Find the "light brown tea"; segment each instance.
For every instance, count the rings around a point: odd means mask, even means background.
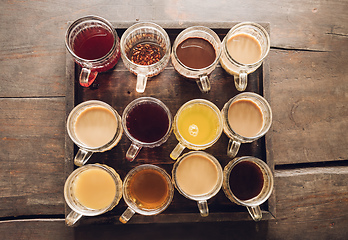
[[[110,174],[104,170],[97,168],[91,168],[80,173],[73,185],[73,190],[76,197],[82,205],[88,208],[93,209],[104,209],[111,205],[114,200],[116,193],[116,186],[115,182]]]
[[[261,110],[253,101],[246,99],[242,99],[232,103],[228,111],[228,120],[229,124],[233,131],[242,136],[247,137],[254,137],[262,130],[263,124],[263,115]]]
[[[192,154],[182,160],[177,168],[176,173],[176,179],[179,186],[186,194],[196,196],[207,194],[211,192],[218,183],[218,172],[217,168],[213,162],[208,158],[201,154]]]
[[[77,118],[75,125],[75,133],[78,139],[83,143],[89,147],[99,147],[103,146],[111,141],[115,135],[118,124],[117,120],[114,114],[109,110],[103,107],[96,106],[88,108],[81,113]]]
[[[232,36],[227,42],[227,49],[232,58],[236,60],[238,62],[244,64],[251,64],[255,63],[260,60],[261,56],[261,47],[259,43],[255,38],[250,35],[242,33]]]
[[[145,169],[136,173],[132,178],[129,183],[129,187],[128,188],[130,197],[136,203],[139,208],[152,209],[156,209],[162,206],[166,201],[169,195],[169,189],[168,184],[165,177],[159,172],[155,170],[151,169]]]

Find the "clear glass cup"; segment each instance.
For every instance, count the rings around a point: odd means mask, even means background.
[[[143,22],[141,23],[137,23],[128,28],[124,33],[121,38],[120,44],[121,46],[121,57],[127,69],[134,74],[137,75],[136,91],[142,94],[145,90],[148,78],[157,75],[164,70],[168,63],[170,58],[171,45],[169,37],[165,30],[157,24],[149,22]],[[156,46],[160,48],[163,56],[158,61],[148,65],[134,63],[128,56],[131,50],[139,44],[151,44]]]
[[[262,212],[259,206],[264,203],[270,196],[273,190],[274,181],[272,172],[268,166],[265,162],[257,158],[249,156],[245,156],[243,157],[235,158],[228,163],[225,167],[223,173],[223,178],[224,178],[222,187],[225,194],[230,200],[235,203],[246,207],[250,215],[254,221],[260,221],[262,218]],[[232,170],[241,162],[249,162],[255,165],[259,170],[262,176],[263,182],[261,190],[255,197],[246,200],[242,200],[235,196],[235,195],[231,189],[231,184],[235,184],[230,182],[230,178]],[[238,183],[236,184],[243,185],[243,183]],[[243,181],[247,181],[245,178]],[[247,175],[251,174],[245,173]]]
[[[94,81],[97,76],[98,72],[104,72],[113,68],[119,60],[121,54],[120,47],[119,38],[116,31],[110,22],[105,19],[98,16],[85,16],[74,21],[69,27],[66,32],[65,39],[65,45],[77,64],[79,64],[82,68],[79,78],[80,85],[86,87],[90,86]],[[105,46],[105,49],[97,47],[95,46]],[[106,49],[106,46],[110,46],[110,50]]]
[[[155,148],[161,145],[167,141],[171,133],[173,119],[169,109],[163,102],[158,99],[151,97],[141,97],[134,100],[126,106],[122,116],[122,123],[125,134],[132,142],[126,153],[126,160],[133,161],[143,147]]]
[[[217,194],[221,188],[223,181],[223,173],[222,168],[218,160],[213,156],[203,151],[192,151],[181,156],[174,164],[172,172],[172,180],[175,187],[179,192],[181,194],[187,198],[192,200],[197,201],[198,208],[202,217],[205,217],[209,215],[209,210],[207,201]]]
[[[173,160],[177,159],[185,148],[188,148],[194,150],[203,150],[213,145],[220,138],[223,128],[223,123],[220,111],[216,105],[209,101],[204,99],[195,99],[187,102],[181,106],[174,117],[173,130],[176,137],[179,142],[173,150],[170,155]]]
[[[211,88],[210,82],[208,76],[212,73],[219,61],[221,53],[221,42],[219,37],[214,31],[209,28],[202,26],[193,26],[195,27],[190,27],[182,31],[176,38],[173,44],[171,56],[172,63],[176,71],[181,75],[190,80],[196,81],[199,88],[203,93],[208,93]],[[213,62],[209,65],[205,67],[201,68],[194,68],[187,66],[180,61],[177,54],[177,49],[180,43],[190,38],[194,38],[206,40],[208,42],[212,45],[215,51],[215,58]]]
[[[234,76],[234,80],[237,91],[244,91],[247,86],[247,75],[253,72],[260,67],[262,63],[268,54],[270,49],[270,40],[269,35],[265,29],[260,25],[256,23],[250,22],[242,22],[232,27],[224,38],[222,44],[222,52],[220,60],[221,66],[230,74]],[[257,61],[250,63],[238,61],[231,56],[231,54],[228,50],[228,44],[229,40],[239,35],[243,35],[243,34],[248,36],[255,41],[260,47],[260,56]],[[244,55],[251,55],[247,48]]]
[[[87,162],[94,152],[104,152],[111,149],[118,144],[123,134],[123,130],[121,122],[121,118],[115,109],[108,104],[104,102],[97,100],[90,100],[79,104],[70,112],[67,121],[66,125],[68,134],[71,139],[79,148],[79,149],[74,159],[74,164],[78,166],[82,166]],[[105,125],[102,119],[98,120],[98,112],[96,113],[93,124],[88,126],[90,127],[94,125],[97,126],[94,130],[98,127],[103,127],[103,131],[99,132],[98,136],[106,131],[109,133],[114,132],[114,134],[109,136],[109,138],[105,138],[100,144],[102,145],[90,145],[91,143],[86,141],[82,141],[78,133],[87,133],[91,133],[91,128],[87,129],[84,131],[79,127],[78,132],[76,127],[78,122],[85,113],[90,112],[94,110],[101,110],[102,108],[106,113],[108,113],[112,126],[110,124],[110,129],[106,129],[107,125]],[[96,140],[97,135],[90,134],[89,138]]]
[[[119,202],[122,196],[122,182],[118,173],[112,168],[108,166],[99,164],[88,164],[78,168],[71,173],[67,179],[64,186],[64,194],[65,200],[67,204],[72,210],[66,217],[65,221],[68,226],[72,226],[83,216],[95,216],[100,215],[104,213],[113,209]],[[77,189],[76,191],[77,186],[75,186],[76,181],[85,173],[88,171],[92,171],[94,170],[101,170],[105,173],[108,178],[111,178],[115,185],[115,195],[111,203],[106,206],[97,209],[86,206],[81,203],[81,199],[76,198]]]
[[[174,189],[170,177],[165,170],[157,166],[150,164],[144,164],[136,167],[131,170],[124,179],[123,192],[123,198],[128,207],[120,217],[119,221],[123,223],[127,223],[135,213],[148,216],[152,215],[156,215],[164,211],[171,203],[174,193]]]
[[[267,101],[261,96],[255,93],[249,92],[245,92],[239,94],[232,98],[226,103],[221,111],[222,116],[223,120],[223,129],[225,134],[230,138],[227,149],[227,155],[232,158],[236,156],[239,150],[241,143],[250,143],[260,138],[266,134],[270,128],[272,121],[272,113],[271,108]],[[240,100],[244,100],[251,101],[259,110],[262,116],[262,126],[259,132],[252,136],[244,136],[236,132],[231,126],[229,119],[229,110],[232,104]]]

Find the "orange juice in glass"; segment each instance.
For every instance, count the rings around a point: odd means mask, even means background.
[[[197,150],[202,150],[207,148],[213,145],[219,138],[222,132],[222,119],[221,114],[218,108],[214,104],[207,100],[201,99],[196,99],[188,102],[181,106],[176,115],[174,119],[174,131],[175,135],[179,142],[175,148],[170,155],[173,160],[177,159],[181,153],[186,147],[190,149]]]

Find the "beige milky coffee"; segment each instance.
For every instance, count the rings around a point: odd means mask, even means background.
[[[209,193],[213,190],[217,183],[218,179],[218,171],[214,163],[210,159],[206,157],[201,154],[195,154],[187,157],[182,160],[177,168],[176,175],[177,183],[184,192],[189,195],[196,196],[203,195]]]
[[[228,111],[228,118],[229,124],[233,131],[242,136],[247,137],[254,137],[262,130],[263,124],[263,115],[261,110],[252,100],[242,99],[232,103]]]
[[[261,47],[258,41],[252,36],[244,33],[240,33],[235,35],[228,39],[227,44],[227,49],[232,58],[236,60],[238,62],[244,64],[251,64],[255,63],[260,60],[261,56]]]
[[[78,139],[83,143],[89,147],[99,147],[103,146],[108,143],[112,140],[116,133],[117,125],[118,125],[117,120],[114,114],[109,110],[103,107],[95,106],[97,107],[92,107],[88,108],[81,113],[77,118],[75,125],[75,132]]]

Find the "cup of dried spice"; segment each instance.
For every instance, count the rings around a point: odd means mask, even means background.
[[[141,22],[133,25],[126,30],[122,36],[120,41],[121,49],[121,56],[125,66],[131,72],[137,76],[136,91],[140,93],[144,92],[145,90],[148,78],[156,75],[163,71],[169,62],[171,50],[171,46],[169,37],[165,30],[160,26],[154,23],[148,22]]]

